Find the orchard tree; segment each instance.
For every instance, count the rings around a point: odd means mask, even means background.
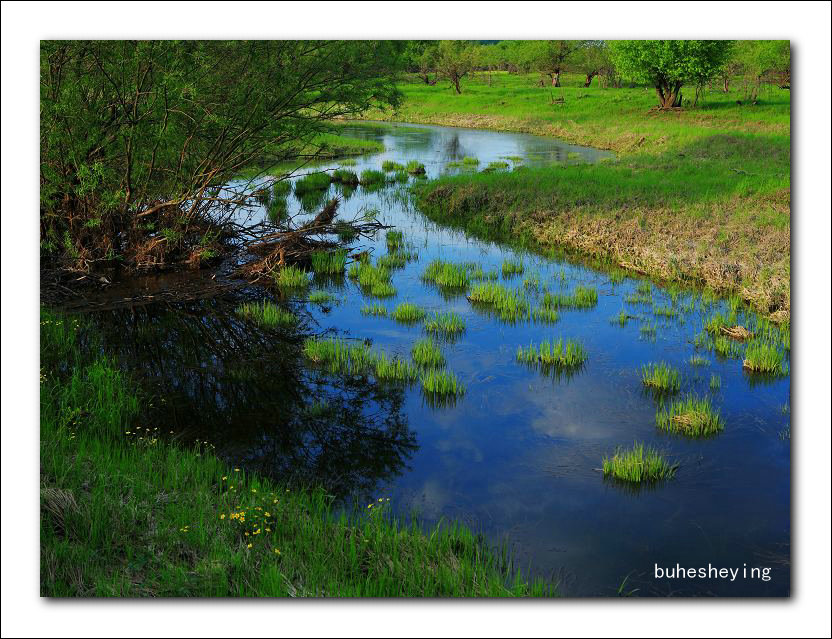
[[[556,40],[554,41],[537,41],[533,49],[534,68],[550,78],[552,87],[560,87],[560,74],[572,60],[578,50],[582,45],[584,41],[574,40]]]
[[[612,63],[609,54],[608,47],[604,41],[586,41],[575,51],[571,67],[575,70],[585,75],[584,87],[589,87],[596,76],[610,75],[612,71]]]
[[[708,40],[630,40],[610,42],[610,48],[617,71],[635,80],[646,82],[655,87],[659,101],[660,108],[665,109],[681,106],[682,95],[681,88],[687,83],[693,83],[698,86],[717,75],[729,56],[732,48],[732,41]]]
[[[457,94],[462,94],[460,81],[473,70],[475,61],[473,48],[467,41],[454,41],[444,40],[439,42],[436,57],[436,69],[441,77],[450,81]]]

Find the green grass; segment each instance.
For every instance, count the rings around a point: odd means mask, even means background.
[[[365,294],[373,297],[384,298],[391,297],[396,294],[396,290],[392,284],[390,270],[370,263],[369,261],[360,261],[352,263],[348,271],[348,277],[357,281],[362,290]]]
[[[612,457],[604,457],[602,461],[602,470],[604,477],[613,478],[617,480],[636,483],[645,482],[651,482],[670,478],[676,473],[677,465],[671,464],[656,450],[651,447],[645,448],[644,444],[635,444],[632,449],[624,450],[618,448]]]
[[[238,306],[235,311],[237,315],[247,320],[266,327],[289,326],[294,326],[297,322],[297,317],[291,312],[281,308],[269,301],[264,300],[260,303],[254,302],[247,302]]]
[[[465,322],[458,314],[451,312],[438,312],[425,319],[424,328],[426,332],[448,339],[453,339],[461,335],[465,330]]]
[[[508,169],[511,165],[507,162],[501,161],[494,161],[490,162],[484,171],[491,171],[504,170]]]
[[[710,365],[710,360],[702,356],[698,355],[693,355],[688,360],[691,366],[697,367]]]
[[[339,163],[341,167],[355,166],[357,164],[357,160],[353,158],[345,158],[339,161]]]
[[[532,310],[531,316],[534,321],[543,324],[552,324],[557,322],[560,318],[559,313],[555,309],[543,306],[545,307],[539,307]]]
[[[774,344],[757,339],[750,342],[746,349],[743,364],[743,369],[757,373],[762,373],[777,376],[782,376],[787,374],[788,370],[783,361],[783,356],[775,344]]]
[[[382,305],[378,304],[364,304],[361,309],[361,313],[365,315],[380,317],[386,317],[388,313],[386,308]]]
[[[318,173],[311,173],[298,179],[294,185],[294,189],[295,195],[301,199],[304,195],[320,191],[324,191],[328,189],[331,181],[330,175],[322,171]]]
[[[278,224],[286,220],[288,216],[288,207],[287,200],[285,198],[275,198],[268,204],[267,212],[269,219],[273,224]]]
[[[425,395],[440,400],[444,397],[449,397],[458,398],[465,394],[465,386],[458,379],[454,373],[444,370],[435,370],[431,369],[422,373],[419,379],[421,383],[422,389]]]
[[[424,164],[421,163],[416,160],[411,160],[406,165],[405,169],[408,174],[415,175],[424,175],[426,172]]]
[[[471,280],[471,265],[447,262],[440,260],[433,260],[427,267],[425,271],[422,275],[422,279],[426,281],[434,284],[442,289],[449,290],[464,291],[470,286]]]
[[[627,325],[629,321],[632,317],[627,311],[622,309],[619,314],[619,315],[614,318],[614,321],[618,323],[622,327]]]
[[[723,430],[724,425],[718,410],[714,410],[708,397],[699,398],[689,395],[683,399],[675,400],[664,406],[660,407],[656,415],[656,424],[659,429],[668,432],[680,434],[690,437],[705,437],[712,436]]]
[[[404,165],[394,161],[390,160],[385,160],[382,164],[382,170],[385,172],[398,172],[404,169]]]
[[[388,230],[385,236],[386,247],[389,252],[395,252],[401,250],[405,245],[404,235],[401,231],[393,230]]]
[[[279,289],[286,291],[299,290],[307,288],[310,284],[309,273],[293,265],[288,265],[279,268],[274,271],[274,280]]]
[[[464,165],[471,166],[475,166],[479,164],[479,159],[475,157],[464,157],[462,161],[463,166]]]
[[[482,306],[491,310],[502,320],[508,322],[514,322],[528,319],[531,314],[530,304],[522,292],[509,289],[502,284],[491,282],[482,282],[473,286],[468,299],[476,306]]]
[[[360,185],[367,187],[373,187],[385,184],[387,180],[385,173],[381,171],[371,169],[367,169],[362,172],[360,178]]]
[[[411,350],[411,357],[415,364],[423,368],[439,368],[443,367],[445,363],[445,359],[438,345],[430,339],[424,339],[416,341]]]
[[[522,261],[507,259],[502,262],[501,270],[504,277],[510,277],[514,275],[518,275],[524,273],[524,266]]]
[[[650,363],[642,367],[642,381],[644,385],[654,390],[662,392],[677,392],[680,388],[680,375],[678,371],[664,362],[656,364]]]
[[[346,267],[347,257],[347,249],[336,249],[331,251],[315,251],[311,253],[310,260],[313,271],[317,274],[332,275],[342,275]]]
[[[164,438],[168,425],[146,426],[141,416],[144,399],[136,392],[136,384],[97,351],[82,352],[74,319],[41,310],[42,362],[40,420],[40,595],[50,597],[470,597],[554,595],[557,589],[538,581],[526,583],[497,552],[492,552],[470,529],[451,522],[424,531],[417,523],[406,524],[391,515],[389,499],[378,496],[359,512],[340,509],[323,490],[303,489],[271,481],[228,465],[216,456],[210,444],[189,449]]]
[[[325,304],[330,303],[336,300],[336,297],[330,293],[326,291],[321,290],[317,290],[310,293],[308,300],[310,303],[319,304]]]
[[[359,184],[359,177],[354,171],[347,169],[339,168],[332,172],[331,181],[336,183],[354,187]]]
[[[401,323],[410,324],[420,322],[427,314],[425,310],[417,305],[409,302],[403,302],[396,307],[391,314],[391,317],[395,320]]]
[[[368,345],[363,342],[345,340],[338,338],[321,339],[317,338],[308,338],[304,341],[303,348],[304,356],[313,363],[321,366],[331,373],[346,375],[366,374],[374,368],[376,360],[376,356]]]
[[[400,85],[406,98],[395,117],[406,121],[532,133],[615,151],[617,156],[603,162],[566,163],[552,167],[447,175],[416,188],[420,208],[434,220],[461,227],[486,239],[512,241],[543,249],[559,246],[614,260],[633,272],[676,282],[698,282],[724,294],[737,294],[762,313],[776,308],[780,319],[788,316],[790,305],[790,92],[774,89],[754,106],[743,103],[739,85],[727,93],[708,91],[704,105],[666,113],[654,111],[655,92],[642,88],[581,88],[578,76],[571,76],[557,92],[564,101],[552,106],[548,87],[538,87],[538,75],[501,73],[491,85],[480,79],[468,79],[461,95],[449,97],[444,87],[405,82]],[[371,111],[366,117],[391,117]]]
[[[560,308],[589,309],[595,307],[598,301],[598,297],[597,290],[592,287],[577,286],[571,293],[563,293],[547,292],[543,298],[543,305],[550,308]]]
[[[655,339],[657,332],[657,328],[656,324],[648,321],[639,326],[640,335],[646,339],[650,339],[651,340]]]
[[[712,390],[717,390],[721,388],[721,377],[716,374],[712,374],[710,378],[709,387]]]
[[[418,371],[413,365],[406,361],[399,358],[390,358],[382,352],[376,359],[374,363],[374,374],[376,379],[384,381],[410,382],[416,380],[419,375]]]
[[[572,370],[579,369],[588,360],[588,355],[583,345],[579,341],[558,339],[551,342],[545,339],[538,347],[531,343],[528,348],[518,347],[516,355],[516,360],[531,365],[540,365],[546,368],[553,368],[561,370]]]
[[[654,305],[652,310],[654,315],[662,317],[671,318],[675,318],[679,316],[679,311],[670,306],[662,305]]]

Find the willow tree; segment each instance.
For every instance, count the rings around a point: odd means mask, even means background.
[[[357,115],[373,106],[397,105],[399,96],[394,84],[400,44],[390,42],[324,41],[43,41],[41,55],[41,256],[67,259],[86,270],[98,263],[132,263],[138,251],[188,247],[205,241],[236,206],[245,205],[252,194],[245,185],[234,191],[225,188],[238,174],[252,167],[264,167],[297,157],[301,149],[313,148],[316,137],[334,117]]]
[[[698,86],[717,75],[730,54],[732,47],[732,41],[708,40],[631,40],[627,41],[615,41],[608,43],[618,72],[636,81],[646,82],[655,87],[659,102],[659,107],[663,109],[681,107],[682,95],[681,89],[685,84],[692,83]]]

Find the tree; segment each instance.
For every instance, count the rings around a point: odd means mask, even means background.
[[[77,268],[90,269],[95,263],[136,264],[139,254],[156,256],[143,261],[156,263],[177,252],[185,253],[226,229],[233,210],[248,203],[253,188],[249,183],[230,190],[228,186],[245,168],[270,166],[297,157],[301,149],[308,148],[332,118],[359,114],[374,105],[396,105],[400,96],[394,85],[402,46],[394,42],[311,41],[44,41],[41,45],[41,236],[44,255],[71,259]]]
[[[666,109],[681,106],[682,95],[681,90],[684,84],[693,82],[699,85],[716,75],[729,56],[732,45],[732,41],[704,40],[651,40],[647,41],[616,41],[610,43],[610,48],[617,71],[637,81],[647,82],[655,87],[659,101],[659,108]]]
[[[538,41],[533,52],[534,67],[543,74],[549,76],[553,87],[560,87],[560,75],[581,45],[583,41],[573,40],[558,40],[554,41]]]
[[[442,40],[438,46],[436,60],[436,67],[440,76],[450,81],[458,94],[462,93],[460,82],[474,67],[474,57],[473,48],[465,41],[454,41]]]
[[[604,41],[586,41],[574,52],[572,67],[577,71],[585,75],[584,87],[589,87],[596,76],[609,75],[612,70],[612,65],[607,46]]]
[[[750,100],[756,101],[760,85],[766,79],[784,88],[790,88],[790,41],[782,41],[770,40],[766,41],[754,40],[738,42],[734,59],[737,65],[751,81]]]

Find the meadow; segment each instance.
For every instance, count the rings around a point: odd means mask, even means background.
[[[649,87],[619,88],[583,87],[579,76],[564,75],[562,89],[539,85],[537,74],[482,73],[464,83],[461,96],[442,84],[430,86],[412,80],[399,85],[406,99],[398,110],[369,112],[368,118],[531,133],[614,151],[618,157],[598,164],[564,164],[551,167],[478,172],[441,178],[415,187],[421,209],[434,220],[457,225],[478,236],[544,248],[563,247],[663,280],[697,283],[724,294],[735,293],[775,320],[789,319],[790,304],[790,92],[773,87],[764,89],[755,105],[744,101],[744,87],[737,82],[728,93],[708,90],[695,107],[683,101],[683,109],[664,111],[655,110],[655,91]],[[694,95],[692,86],[683,95]]]

